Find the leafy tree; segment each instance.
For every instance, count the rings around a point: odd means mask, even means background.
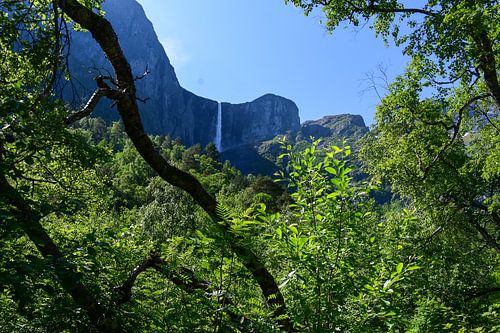
[[[470,308],[471,301],[487,304],[478,308],[486,313],[498,294],[498,256],[484,248],[484,244],[498,253],[500,233],[498,159],[500,93],[499,78],[499,1],[434,1],[412,2],[377,0],[333,1],[288,1],[304,9],[306,15],[317,9],[323,10],[325,23],[329,32],[342,25],[360,26],[366,24],[387,42],[393,41],[411,60],[404,73],[388,86],[388,93],[377,108],[376,118],[371,133],[366,139],[361,154],[370,174],[377,179],[388,181],[394,191],[416,215],[421,223],[418,242],[434,251],[433,255],[426,251],[424,255],[444,264],[440,267],[434,265],[435,287],[454,291],[444,295],[440,292],[439,300],[432,298],[422,301],[422,315],[432,308],[444,314],[451,303],[455,311],[459,308]],[[480,262],[456,260],[474,255]],[[453,269],[466,273],[462,277],[452,276]],[[476,285],[473,276],[482,281]],[[481,295],[478,301],[474,295]]]
[[[184,151],[182,156],[182,160],[184,167],[185,170],[195,170],[195,171],[199,170],[199,163],[197,159],[200,156],[201,152],[201,145],[197,144],[190,147]]]
[[[220,156],[219,157],[219,152],[218,152],[214,143],[211,142],[207,144],[204,149],[204,154],[215,161],[218,161]]]
[[[500,107],[500,86],[498,82],[498,29],[500,22],[498,17],[499,3],[494,0],[483,0],[469,1],[447,0],[417,2],[415,7],[400,1],[380,0],[327,1],[319,0],[285,0],[303,8],[307,15],[316,7],[321,7],[324,14],[326,27],[330,31],[343,24],[351,24],[355,26],[366,23],[387,42],[391,37],[397,46],[404,46],[403,53],[415,59],[420,59],[426,66],[425,77],[427,85],[441,88],[448,94],[453,93],[453,88],[449,88],[449,84],[459,83],[474,91],[474,97],[484,94]],[[477,79],[482,78],[482,83]]]
[[[83,187],[94,185],[78,177],[92,172],[91,166],[97,164],[102,153],[66,127],[90,114],[100,98],[104,96],[114,101],[122,118],[124,127],[131,141],[143,159],[160,177],[190,194],[193,198],[213,220],[213,226],[252,275],[273,311],[275,320],[284,327],[288,326],[285,302],[270,271],[263,265],[257,255],[235,238],[223,223],[216,223],[222,219],[216,208],[218,203],[202,186],[196,178],[172,165],[155,149],[151,140],[144,132],[136,103],[134,79],[111,25],[93,8],[98,8],[99,1],[87,1],[83,4],[75,0],[21,2],[13,1],[1,2],[6,11],[2,11],[2,58],[7,60],[1,66],[6,75],[2,77],[6,84],[2,91],[2,139],[0,143],[0,151],[2,164],[0,169],[1,209],[3,216],[8,216],[7,225],[21,229],[34,244],[44,259],[53,265],[55,276],[60,285],[86,313],[95,329],[105,332],[124,331],[126,326],[120,319],[118,308],[112,305],[127,302],[138,275],[150,268],[159,269],[167,264],[153,251],[112,294],[102,293],[88,285],[87,276],[81,272],[79,265],[65,256],[66,247],[54,241],[54,237],[44,225],[46,215],[54,212],[53,207],[46,207],[46,202],[58,201],[58,196],[53,194],[63,187],[70,195],[76,178]],[[63,33],[62,27],[68,18],[72,19],[78,28],[87,28],[103,49],[115,70],[116,78],[100,77],[96,79],[97,89],[83,109],[72,113],[58,101],[53,98],[53,87],[65,65],[61,60]],[[185,286],[196,282],[179,280],[175,274],[162,272],[178,285]],[[143,173],[135,174],[138,170],[132,169],[128,176],[139,182],[144,181]],[[35,190],[42,196],[35,201],[30,197]],[[109,79],[116,82],[119,89],[108,86]],[[82,201],[75,209],[82,208],[86,202]],[[39,183],[50,185],[36,187]]]
[[[372,22],[371,27],[387,41],[391,37],[412,60],[404,74],[388,87],[389,93],[378,107],[373,133],[377,136],[365,149],[365,160],[370,166],[372,174],[389,180],[397,192],[412,199],[420,209],[441,215],[437,220],[443,222],[458,213],[455,224],[462,224],[465,230],[476,230],[488,245],[499,251],[498,239],[500,230],[498,204],[499,192],[498,163],[491,164],[492,158],[498,156],[500,91],[498,80],[498,32],[500,25],[498,13],[499,5],[497,1],[428,1],[417,7],[409,7],[397,1],[291,1],[309,13],[319,5],[325,14],[326,26],[331,31],[341,24],[352,24],[356,26],[365,22]]]

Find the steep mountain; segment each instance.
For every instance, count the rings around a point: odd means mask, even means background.
[[[199,144],[204,145],[215,140],[218,116],[218,105],[216,101],[198,96],[181,87],[174,70],[157,36],[151,23],[147,18],[140,4],[133,0],[107,0],[103,5],[106,17],[112,24],[118,36],[122,47],[135,75],[139,76],[148,70],[149,74],[136,82],[138,97],[147,101],[139,104],[141,115],[146,131],[151,134],[170,134],[173,138],[180,137],[185,145]],[[297,130],[300,125],[297,106],[291,101],[282,97],[269,94],[248,103],[238,104],[222,103],[222,147],[226,148],[253,143],[270,138],[290,130]],[[84,103],[96,87],[93,77],[102,74],[107,75],[113,71],[100,48],[87,32],[79,32],[72,35],[69,63],[69,68],[72,75],[71,85],[67,85],[64,90],[64,98],[76,105]],[[109,108],[109,101],[101,101],[94,113],[108,122],[119,119],[117,112]]]

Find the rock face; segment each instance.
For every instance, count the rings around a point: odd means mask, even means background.
[[[272,176],[278,169],[277,165],[272,161],[262,156],[258,150],[258,144],[254,145],[241,145],[224,151],[221,155],[222,159],[230,162],[230,163],[244,174],[265,175]]]
[[[300,127],[300,120],[298,114],[298,109],[294,102],[285,98],[271,94],[267,94],[249,103],[235,104],[223,103],[222,106],[223,111],[222,116],[222,146],[224,150],[236,146],[262,141],[272,138],[278,134],[284,133],[287,131],[297,131]]]
[[[301,127],[301,133],[304,138],[312,137],[317,138],[328,137],[333,136],[341,138],[345,137],[356,138],[360,138],[370,130],[365,124],[361,115],[340,114],[342,115],[334,115],[326,116],[318,120],[308,121],[304,122]]]
[[[170,134],[173,138],[180,137],[186,146],[198,143],[205,145],[214,140],[216,132],[217,111],[218,107],[216,101],[198,96],[182,88],[166,54],[142,8],[135,0],[107,0],[103,5],[106,17],[113,25],[125,54],[131,66],[134,75],[139,76],[147,70],[151,73],[137,82],[137,96],[142,99],[148,99],[145,104],[138,102],[141,115],[146,132],[150,134]],[[266,95],[250,103],[236,104],[223,103],[222,134],[223,148],[260,141],[299,127],[298,109],[293,102],[275,95]],[[87,32],[73,33],[69,61],[69,69],[73,76],[72,87],[67,86],[63,91],[64,99],[72,101],[75,107],[85,102],[96,87],[93,78],[98,75],[108,75],[112,70],[101,49]],[[118,112],[109,108],[110,101],[106,100],[100,102],[94,114],[109,122],[118,119]]]

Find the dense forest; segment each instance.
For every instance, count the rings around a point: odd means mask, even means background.
[[[434,0],[414,2],[390,0],[289,0],[284,2],[302,8],[305,14],[323,12],[325,28],[334,36],[337,27],[366,25],[412,60],[394,82],[372,82],[382,96],[371,131],[358,140],[321,140],[281,136],[276,161],[280,169],[274,177],[245,175],[226,162],[222,162],[215,145],[185,147],[180,140],[167,136],[150,136],[144,131],[139,114],[142,102],[136,94],[135,83],[143,78],[133,76],[111,24],[102,17],[101,0],[1,0],[0,40],[0,332],[484,332],[500,331],[500,44],[500,3],[493,0]],[[58,88],[71,78],[71,69],[66,66],[70,30],[87,30],[103,49],[115,72],[96,78],[95,92],[81,110],[72,109],[60,96]],[[93,107],[104,98],[120,113],[120,121],[111,123],[92,117]]]

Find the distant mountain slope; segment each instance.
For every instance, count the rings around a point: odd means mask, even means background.
[[[316,138],[331,137],[358,139],[360,138],[370,130],[367,128],[361,115],[340,114],[342,115],[334,115],[326,116],[318,120],[308,121],[304,122],[301,127],[301,133],[303,137],[308,138],[312,136]]]
[[[197,143],[204,145],[215,140],[218,105],[216,101],[198,96],[182,88],[176,76],[175,71],[155,33],[152,23],[148,20],[142,7],[134,0],[108,0],[103,5],[106,17],[112,24],[118,36],[122,47],[135,75],[140,75],[148,69],[151,73],[140,80],[136,81],[138,97],[142,99],[149,98],[145,104],[139,102],[140,111],[146,131],[151,134],[169,134],[174,138],[179,137],[188,146]],[[292,101],[276,95],[268,94],[252,102],[240,104],[223,103],[222,132],[222,146],[229,148],[238,145],[250,144],[267,139],[290,130],[297,130],[300,125],[297,106]],[[96,86],[93,78],[100,74],[109,75],[111,68],[99,46],[91,37],[88,32],[73,33],[69,61],[69,68],[73,78],[73,86],[66,86],[64,93],[65,99],[79,104],[83,103],[94,90]],[[109,101],[101,101],[94,115],[102,117],[108,122],[118,119],[117,111],[109,109]]]
[[[288,131],[286,139],[295,145],[296,149],[300,150],[308,145],[311,137],[318,139],[322,139],[324,144],[329,145],[334,144],[340,146],[345,139],[347,144],[354,145],[370,130],[365,124],[363,118],[359,115],[342,114],[336,115],[326,116],[318,120],[304,122],[298,131]],[[222,158],[230,161],[235,166],[245,173],[268,175],[272,175],[278,168],[278,156],[282,153],[279,141],[280,136],[268,140],[264,140],[258,143],[251,145],[240,146],[226,151],[222,154]]]

